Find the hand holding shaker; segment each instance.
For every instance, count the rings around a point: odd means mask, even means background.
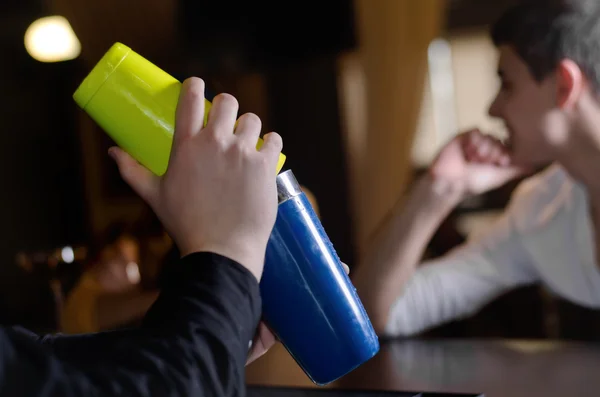
[[[313,209],[290,170],[280,173],[286,158],[282,153],[277,168],[277,185],[279,202],[277,219],[267,246],[264,271],[260,286],[263,305],[263,318],[314,384],[325,385],[346,374],[374,356],[379,350],[379,343],[370,321],[333,247]],[[156,175],[163,175],[167,168],[173,137],[176,110],[181,83],[123,44],[115,43],[79,86],[73,97],[77,104],[124,150]],[[207,100],[205,123],[210,107]],[[263,143],[259,140],[257,148]]]

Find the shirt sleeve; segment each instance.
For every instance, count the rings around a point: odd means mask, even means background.
[[[536,282],[539,277],[530,257],[524,247],[518,231],[518,216],[522,213],[525,200],[518,198],[512,200],[508,209],[488,231],[441,258],[426,262],[419,267],[391,308],[384,332],[386,336],[410,336],[446,322],[467,317],[471,315],[495,298],[511,289]]]
[[[212,396],[245,395],[245,366],[249,342],[253,336],[260,317],[261,305],[258,283],[252,274],[239,264],[225,257],[210,253],[195,253],[181,260],[170,272],[159,297],[145,317],[142,327],[128,330],[71,336],[50,336],[40,337],[12,328],[0,329],[0,395],[53,395],[70,396],[79,395],[143,396],[158,395],[181,396],[195,395]]]

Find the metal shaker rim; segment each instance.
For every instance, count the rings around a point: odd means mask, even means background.
[[[292,198],[302,194],[302,190],[292,171],[291,170],[287,170],[277,175],[276,182],[278,197],[278,203],[280,204]]]

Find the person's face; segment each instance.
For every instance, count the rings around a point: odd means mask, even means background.
[[[561,112],[556,105],[557,90],[554,76],[550,76],[540,82],[536,81],[525,63],[517,54],[511,46],[499,46],[498,74],[501,81],[501,86],[489,110],[489,114],[493,117],[497,117],[503,120],[507,129],[512,159],[515,164],[533,167],[545,165],[556,159],[556,138],[566,134],[566,124],[557,119],[562,117]]]

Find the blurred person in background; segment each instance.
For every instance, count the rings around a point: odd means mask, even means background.
[[[492,28],[491,36],[499,52],[498,70],[501,86],[489,110],[490,115],[502,119],[508,130],[509,142],[505,144],[477,130],[461,133],[442,148],[425,176],[418,180],[402,205],[398,204],[375,235],[371,248],[354,273],[353,280],[378,332],[391,337],[414,335],[438,325],[472,315],[496,297],[518,287],[541,282],[553,293],[571,302],[590,308],[600,308],[600,266],[597,255],[600,245],[600,89],[600,2],[582,0],[526,2],[507,11]],[[442,257],[419,264],[428,242],[444,218],[464,199],[493,189],[543,166],[547,168],[519,185],[502,217],[485,232],[470,238],[468,242]]]
[[[66,298],[61,315],[61,331],[68,334],[72,334],[110,330],[135,325],[141,320],[158,295],[158,290],[144,290],[141,286],[140,262],[141,257],[139,240],[122,225],[118,224],[110,227],[108,233],[108,237],[104,239],[96,253],[92,253],[91,263]]]

